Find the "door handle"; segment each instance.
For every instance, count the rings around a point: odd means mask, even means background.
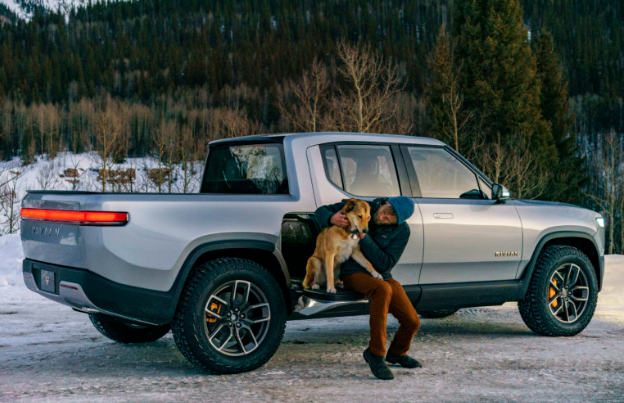
[[[455,216],[451,213],[434,213],[433,216],[434,218],[439,219],[453,219],[454,217]]]

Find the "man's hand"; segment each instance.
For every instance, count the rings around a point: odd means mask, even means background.
[[[346,215],[340,212],[338,212],[331,216],[330,221],[331,224],[342,228],[348,228],[349,224],[349,220],[346,217]]]

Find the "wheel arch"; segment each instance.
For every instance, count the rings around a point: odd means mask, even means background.
[[[225,257],[235,257],[242,258],[253,261],[259,264],[269,272],[276,280],[284,296],[286,303],[287,313],[290,314],[292,307],[292,300],[290,292],[290,277],[284,260],[280,253],[271,242],[259,240],[237,240],[228,241],[217,241],[203,244],[195,248],[187,257],[180,270],[172,288],[174,296],[170,318],[172,318],[179,303],[182,292],[197,266],[209,260]]]
[[[592,264],[598,280],[598,292],[602,287],[602,282],[604,275],[604,258],[599,255],[598,248],[594,239],[591,235],[583,232],[564,231],[560,231],[544,235],[533,252],[532,256],[523,273],[522,282],[517,299],[522,299],[526,293],[538,258],[542,251],[547,247],[553,245],[572,246],[580,250],[587,255]]]

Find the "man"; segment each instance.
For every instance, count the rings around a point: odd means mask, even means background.
[[[371,220],[368,234],[359,233],[361,251],[384,279],[376,279],[351,258],[341,265],[341,278],[346,288],[354,290],[365,295],[370,300],[370,331],[371,335],[369,346],[364,352],[364,359],[369,365],[373,374],[380,379],[389,380],[395,378],[385,362],[395,363],[407,368],[414,368],[422,366],[417,360],[406,355],[412,340],[420,326],[420,319],[400,283],[393,279],[390,273],[402,254],[408,242],[410,231],[406,220],[414,213],[414,202],[408,197],[401,196],[387,199],[379,198],[371,202]],[[334,225],[347,228],[349,223],[345,215],[340,212],[345,203],[340,203],[319,207],[315,213],[315,219],[322,228]],[[399,320],[400,325],[386,355],[386,325],[388,311]]]

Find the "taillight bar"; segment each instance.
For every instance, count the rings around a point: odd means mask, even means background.
[[[41,209],[21,208],[21,219],[31,219],[51,221],[73,222],[83,225],[125,225],[128,221],[128,213],[112,212],[84,211],[73,211],[59,210]]]

